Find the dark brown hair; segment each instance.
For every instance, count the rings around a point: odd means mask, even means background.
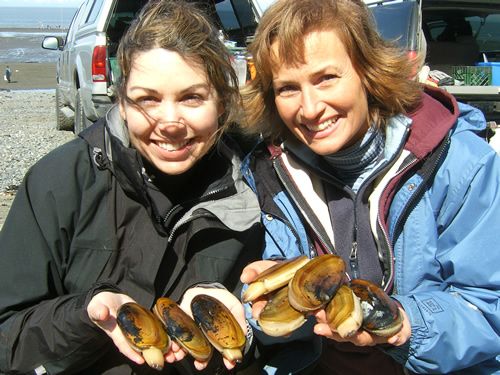
[[[231,64],[229,52],[225,46],[218,38],[218,31],[205,11],[194,4],[179,0],[151,0],[146,4],[125,34],[120,42],[117,55],[121,71],[121,78],[118,87],[118,94],[119,100],[126,100],[126,89],[132,65],[137,54],[157,48],[161,48],[176,52],[186,60],[198,66],[206,72],[209,82],[215,89],[224,108],[224,114],[219,118],[220,130],[223,130],[236,119],[241,107],[241,99],[238,88],[237,77]]]

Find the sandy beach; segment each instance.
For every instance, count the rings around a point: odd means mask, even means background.
[[[0,86],[0,90],[18,90],[41,89],[55,89],[56,85],[56,63],[38,63],[2,62],[0,65],[1,73]],[[7,66],[10,66],[12,72],[11,83],[9,83],[3,79],[4,73]]]

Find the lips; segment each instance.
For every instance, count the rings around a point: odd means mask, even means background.
[[[185,140],[181,142],[173,143],[157,142],[157,144],[160,148],[169,152],[172,152],[177,151],[185,147],[193,141],[191,140]]]
[[[337,120],[337,118],[333,118],[335,119],[329,119],[319,124],[313,125],[315,124],[304,124],[305,127],[311,132],[319,132],[324,130],[336,124]]]

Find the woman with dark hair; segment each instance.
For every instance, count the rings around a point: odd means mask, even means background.
[[[313,257],[323,253],[337,254],[344,260],[348,280],[359,278],[368,280],[379,286],[397,302],[403,321],[401,330],[389,337],[380,337],[362,329],[349,337],[342,337],[327,324],[324,310],[316,311],[315,335],[325,338],[319,362],[313,374],[426,373],[460,373],[491,374],[500,370],[499,271],[500,253],[496,235],[500,228],[500,158],[477,134],[486,125],[483,115],[476,109],[460,103],[444,91],[422,86],[411,78],[420,63],[419,59],[409,60],[405,52],[385,41],[378,35],[369,10],[361,0],[278,0],[267,9],[260,21],[251,49],[257,77],[247,85],[243,98],[247,115],[247,131],[263,135],[264,141],[244,164],[247,168],[244,174],[259,196],[263,211],[263,223],[267,226],[265,259],[288,258],[303,254]],[[267,363],[285,372],[294,373],[304,368],[304,352],[317,357],[321,346],[305,345],[292,347],[288,341],[305,332],[296,332],[288,339],[266,339],[275,346]],[[242,275],[242,282],[251,282],[259,272],[276,262],[263,261],[247,266]],[[262,303],[253,303],[253,318],[258,317]]]
[[[166,296],[178,301],[187,293],[190,298],[201,293],[215,296],[230,308],[248,335],[242,305],[232,292],[239,296],[241,269],[250,261],[260,259],[262,232],[257,199],[241,178],[239,150],[226,132],[241,108],[237,82],[227,50],[204,12],[193,5],[182,1],[159,0],[148,3],[123,37],[118,52],[121,74],[117,105],[75,140],[50,153],[31,168],[18,192],[0,235],[0,330],[0,373],[35,373],[136,374],[156,372],[144,364],[144,359],[128,345],[116,322],[117,309],[126,302],[135,301],[149,310],[159,297]],[[162,373],[196,373],[208,365],[185,357],[186,353],[175,346],[164,356],[168,363]],[[205,372],[210,374],[233,368],[236,364],[214,355]]]

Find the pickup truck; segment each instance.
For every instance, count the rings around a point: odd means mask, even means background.
[[[58,36],[46,36],[41,44],[43,48],[61,51],[57,65],[56,108],[57,130],[73,130],[76,134],[103,115],[113,102],[115,95],[115,82],[119,73],[116,62],[116,53],[118,42],[130,23],[147,0],[84,0],[73,18],[65,38]]]

